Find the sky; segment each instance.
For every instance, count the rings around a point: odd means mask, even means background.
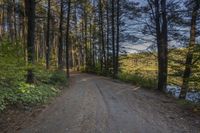
[[[126,40],[121,43],[123,44],[121,44],[128,53],[132,53],[139,52],[147,50],[150,50],[148,49],[153,43],[155,46],[155,38],[153,36],[147,35],[146,36],[143,34],[141,32],[144,26],[142,23],[141,25],[142,21],[146,21],[145,18],[147,16],[144,16],[138,19],[131,20],[127,19],[123,20],[125,22],[126,30],[125,29],[124,33],[136,36],[136,37],[141,38],[140,40],[136,42],[126,41]],[[182,47],[186,45],[188,43],[186,42],[181,42],[181,43],[175,40],[172,40],[173,41],[169,41],[169,47]],[[143,6],[147,4],[147,0],[128,0],[131,1],[138,2]],[[190,32],[190,28],[189,26],[184,28],[187,32],[181,33],[184,35],[188,37],[189,37]],[[197,41],[200,42],[200,37],[198,37]],[[183,4],[185,0],[182,1]],[[171,39],[170,36],[169,34],[169,38]],[[175,1],[177,0],[173,0]],[[190,21],[189,19],[188,21]],[[178,28],[180,28],[179,26]],[[184,7],[183,8],[184,10]],[[182,28],[183,30],[183,27]]]

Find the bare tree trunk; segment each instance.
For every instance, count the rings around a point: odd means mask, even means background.
[[[50,21],[51,7],[51,2],[52,1],[48,0],[48,4],[47,19],[47,27],[46,42],[46,69],[49,69],[50,65]]]
[[[100,0],[99,1],[99,19],[100,33],[100,44],[101,48],[100,53],[100,59],[101,67],[101,71],[102,73],[104,71],[105,57],[106,59],[105,54],[105,49],[104,34],[104,26],[103,28],[104,24],[103,17],[102,1]]]
[[[119,27],[120,29],[120,17],[119,19],[120,15],[120,2],[121,1],[117,0],[117,30],[116,45],[116,67],[115,65],[116,69],[115,67],[116,71],[116,75],[118,75],[119,69],[119,39],[120,35],[119,37],[120,31]]]
[[[88,15],[87,14],[86,7],[84,7],[84,25],[85,23],[84,27],[84,31],[85,29],[84,34],[84,43],[85,47],[84,45],[85,53],[85,68],[86,72],[88,68],[88,51],[87,40],[88,42],[87,37],[87,29],[88,31],[87,27],[88,28],[87,24],[88,20]]]
[[[185,68],[183,76],[183,81],[181,91],[180,97],[181,99],[185,99],[187,91],[188,91],[189,87],[189,79],[191,75],[192,68],[193,54],[194,49],[195,45],[196,33],[196,23],[197,19],[198,11],[200,7],[199,3],[198,2],[194,3],[196,4],[194,8],[193,7],[192,15],[191,24],[190,39],[188,49],[188,51],[185,64]]]
[[[28,63],[29,65],[33,65],[34,63],[34,47],[35,33],[34,35],[35,29],[35,3],[36,5],[35,0],[25,0],[25,4],[26,14],[28,18],[28,30],[27,43],[28,59]],[[30,68],[29,70],[28,68],[27,77],[27,83],[33,83],[34,81],[34,76],[32,68]]]
[[[168,71],[168,24],[167,20],[166,5],[166,0],[161,0],[162,20],[163,24],[162,22],[162,52],[163,50],[162,60],[161,64],[163,64],[163,84],[159,87],[163,90],[166,90],[167,83]]]
[[[2,39],[3,35],[3,29],[4,15],[4,5],[3,1],[0,1],[1,8],[0,9],[0,41]]]
[[[167,20],[166,15],[167,17],[166,10],[166,0],[161,0],[161,9],[162,13],[160,16],[160,5],[159,0],[155,0],[155,13],[156,31],[156,36],[158,52],[158,89],[161,90],[165,90],[167,85],[168,61],[168,42]],[[162,21],[162,25],[161,23]]]
[[[69,41],[70,43],[69,39],[69,35],[70,21],[70,16],[71,4],[71,0],[68,0],[68,4],[67,19],[67,23],[66,38],[66,65],[67,77],[69,77],[69,44],[70,46]]]
[[[116,66],[115,68],[116,62],[116,56],[115,52],[116,54],[115,47],[115,18],[114,20],[115,16],[115,5],[114,7],[115,3],[115,0],[112,0],[112,12],[111,10],[112,14],[112,18],[111,16],[112,20],[112,53],[113,67],[113,78],[116,78]]]
[[[109,1],[107,1],[106,4],[106,16],[107,30],[107,35],[106,39],[107,37],[106,44],[106,50],[107,48],[106,53],[107,51],[106,60],[106,69],[107,73],[109,69],[109,64],[108,66],[109,62],[108,64],[109,60],[109,45],[110,41],[109,40],[110,29],[109,25],[110,27],[109,19],[110,21],[109,16]]]
[[[17,25],[16,12],[16,2],[17,1],[13,0],[13,19],[14,23],[13,21],[14,25],[14,28],[13,26],[14,30],[13,29],[14,32],[14,39],[16,42],[17,36]]]
[[[60,7],[61,5],[60,10],[60,19],[59,32],[60,32],[59,39],[58,54],[58,69],[61,70],[63,69],[63,58],[62,60],[63,56],[63,11],[64,5],[63,4],[63,0],[61,0]]]

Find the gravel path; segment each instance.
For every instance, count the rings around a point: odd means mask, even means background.
[[[78,74],[72,74],[70,89],[67,90],[39,115],[24,129],[18,132],[21,133],[191,133],[200,133],[200,124],[198,119],[188,119],[190,118],[179,106],[174,103],[172,99],[158,93],[145,90],[107,78],[86,74]]]

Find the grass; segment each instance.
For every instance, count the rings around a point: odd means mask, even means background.
[[[157,57],[154,55],[156,54],[148,53],[143,52],[145,53],[128,54],[130,55],[122,56],[120,58],[120,70],[119,79],[128,82],[147,88],[155,88],[156,81],[158,69],[157,68]],[[183,76],[185,57],[186,49],[173,49],[169,51],[169,56],[168,77],[168,84],[176,85],[181,86],[182,82],[182,74]],[[199,60],[192,68],[192,72],[193,72],[190,79],[190,89],[200,90],[200,62]],[[198,52],[194,54],[194,58],[198,57],[200,53]]]
[[[0,48],[0,103],[0,111],[3,111],[8,105],[19,104],[28,105],[30,106],[45,103],[51,97],[55,96],[60,90],[59,88],[67,83],[67,79],[64,72],[59,71],[47,70],[43,68],[45,68],[42,62],[43,61],[40,61],[36,62],[34,66],[27,66],[24,60],[25,55],[22,47],[23,45],[18,42],[14,45],[10,41],[5,39],[5,40],[1,41]],[[26,79],[27,70],[28,68],[32,68],[34,72],[34,80],[35,80],[34,84],[29,84],[25,83]]]
[[[142,86],[140,87],[151,89],[155,89],[156,87],[156,83],[157,83],[156,79],[147,77],[141,75],[135,74],[121,73],[118,75],[118,79],[123,81],[126,82],[131,83],[135,85]]]
[[[18,81],[14,86],[14,84],[10,84],[7,86],[0,85],[0,111],[3,111],[9,105],[18,104],[22,104],[26,106],[32,106],[40,104],[42,104],[48,101],[48,99],[57,95],[60,91],[60,89],[59,88],[67,83],[67,79],[63,71],[63,73],[57,71],[55,72],[47,72],[39,70],[41,71],[39,72],[34,72],[36,73],[35,82],[34,84],[28,84],[23,81]]]

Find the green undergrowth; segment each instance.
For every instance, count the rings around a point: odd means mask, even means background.
[[[32,106],[40,104],[47,102],[49,98],[56,96],[59,92],[61,87],[62,89],[67,83],[67,79],[64,71],[58,71],[48,70],[44,69],[44,65],[40,63],[36,62],[34,66],[27,66],[25,62],[23,50],[22,50],[20,42],[16,42],[16,44],[12,44],[12,43],[6,40],[3,40],[0,44],[0,111],[3,111],[9,105],[14,105],[21,104],[27,106]],[[26,83],[26,79],[27,69],[29,69],[32,68],[34,73],[34,84],[28,84]]]
[[[156,88],[157,80],[152,77],[146,77],[142,75],[135,74],[121,73],[118,75],[118,79],[125,82],[133,84],[139,86],[144,87],[142,88],[154,89]]]
[[[56,96],[60,91],[62,86],[65,86],[67,83],[67,79],[64,73],[65,72],[58,72],[60,71],[52,72],[47,72],[39,70],[41,71],[39,72],[35,72],[35,83],[33,84],[28,84],[25,82],[24,81],[26,80],[16,81],[15,80],[15,84],[0,85],[0,109],[1,111],[5,109],[7,106],[8,105],[22,104],[26,106],[32,106],[40,104],[47,102],[49,98]]]
[[[129,79],[129,77],[134,77],[133,82],[139,77],[139,79],[146,81],[147,78],[147,82],[148,81],[152,79],[153,81],[156,77],[157,79],[158,71],[158,64],[156,55],[155,51],[154,53],[142,52],[144,53],[137,53],[120,56],[120,68],[121,72],[126,74],[125,79]],[[182,84],[182,76],[184,72],[185,66],[184,66],[187,50],[188,49],[182,48],[178,49],[170,49],[169,52],[168,73],[168,84],[172,84],[174,85],[181,86]],[[199,79],[200,73],[200,60],[198,60],[200,55],[199,51],[200,47],[198,45],[195,49],[194,54],[194,59],[195,63],[192,66],[192,73],[189,80],[189,88],[193,90],[200,90],[200,77]],[[124,74],[123,75],[122,77],[124,78]]]

